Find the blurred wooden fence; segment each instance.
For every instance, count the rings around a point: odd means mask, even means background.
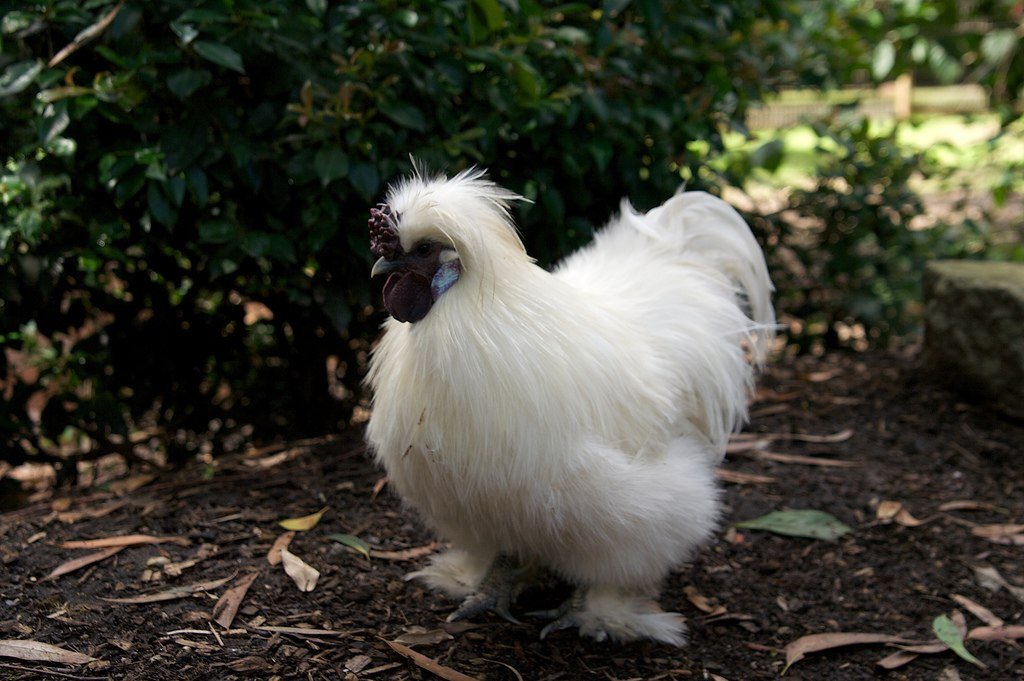
[[[876,88],[849,88],[834,92],[795,91],[783,92],[775,99],[748,111],[747,124],[750,129],[775,129],[826,118],[838,107],[847,106],[854,108],[861,116],[878,120],[906,119],[913,114],[923,113],[950,114],[981,113],[988,111],[988,99],[983,87],[975,85],[963,85],[944,87],[915,87],[909,77],[905,76]]]

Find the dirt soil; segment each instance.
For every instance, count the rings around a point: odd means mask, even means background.
[[[487,615],[470,624],[444,624],[455,603],[401,579],[431,552],[432,537],[388,489],[362,446],[359,429],[319,441],[290,444],[165,474],[130,492],[95,491],[43,502],[0,516],[0,638],[45,642],[98,659],[88,664],[45,663],[0,656],[1,679],[431,679],[430,660],[443,678],[516,679],[778,679],[785,665],[784,647],[806,635],[841,632],[875,633],[933,642],[932,623],[938,615],[960,613],[973,636],[965,643],[984,669],[946,650],[926,653],[889,672],[876,663],[898,650],[878,643],[810,653],[785,673],[791,680],[913,679],[1024,679],[1024,641],[978,639],[997,618],[1016,628],[1024,621],[1024,573],[1024,527],[1005,526],[1024,523],[1024,424],[1009,422],[922,376],[911,357],[872,354],[783,361],[764,378],[746,434],[738,437],[725,467],[726,519],[714,543],[667,581],[660,603],[688,619],[690,646],[680,649],[648,642],[623,645],[592,642],[566,630],[539,641],[541,621],[524,615],[520,626]],[[835,515],[854,530],[835,541],[805,539],[728,525],[781,509],[819,509]],[[314,590],[302,592],[281,566],[268,564],[267,553],[283,530],[277,523],[328,507],[317,526],[295,534],[288,550],[321,572]],[[178,539],[174,542],[134,545],[49,580],[54,569],[104,548],[63,548],[60,543],[132,534]],[[554,606],[557,593],[532,594],[516,612]],[[1010,587],[996,585],[977,568],[994,568]],[[114,602],[158,593],[169,599],[137,603]],[[359,538],[349,546],[329,538],[337,533]],[[424,657],[409,659],[410,647]]]

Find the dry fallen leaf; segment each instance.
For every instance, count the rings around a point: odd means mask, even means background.
[[[81,653],[66,650],[57,646],[46,643],[28,640],[0,640],[0,657],[7,657],[27,661],[34,661],[67,664],[87,664],[98,659]]]
[[[116,480],[110,483],[107,487],[108,491],[117,494],[132,492],[148,484],[157,478],[157,474],[139,474],[120,480]]]
[[[717,474],[718,478],[725,482],[736,484],[770,484],[776,481],[774,477],[756,474],[742,472],[725,469],[718,469]]]
[[[315,527],[319,522],[323,516],[329,509],[329,507],[325,507],[317,512],[309,515],[295,518],[291,518],[283,520],[278,523],[281,527],[287,530],[300,531],[307,531]]]
[[[889,523],[894,521],[898,524],[907,527],[917,527],[925,522],[914,517],[906,508],[902,502],[890,500],[883,500],[879,504],[876,510],[876,520],[883,523]]]
[[[87,508],[74,511],[65,511],[57,513],[57,517],[60,522],[67,524],[72,524],[83,519],[92,519],[104,517],[126,505],[128,501],[123,499],[97,508]]]
[[[125,548],[124,546],[114,546],[100,551],[88,554],[66,562],[53,569],[50,573],[40,580],[40,582],[51,580],[80,569],[84,567],[111,557]]]
[[[992,524],[990,525],[982,525],[971,528],[971,533],[974,535],[995,543],[1010,545],[1024,545],[1024,524]]]
[[[267,554],[267,560],[270,565],[278,565],[281,561],[281,551],[287,548],[295,535],[295,531],[286,531],[277,537]]]
[[[434,645],[446,641],[453,640],[454,636],[444,629],[434,629],[429,631],[422,627],[418,626],[410,626],[405,633],[397,637],[394,641],[400,643],[410,646],[421,645]]]
[[[421,668],[426,670],[447,681],[477,681],[475,678],[462,673],[448,667],[442,665],[435,660],[415,651],[401,643],[393,641],[385,641],[395,652],[409,659]]]
[[[877,661],[877,665],[887,670],[892,670],[905,665],[915,660],[919,655],[913,652],[900,650]]]
[[[987,625],[991,627],[1001,627],[1005,622],[988,609],[974,601],[964,596],[955,593],[951,598],[962,606]]]
[[[391,551],[370,549],[369,554],[371,557],[385,560],[398,561],[408,561],[415,560],[432,553],[439,547],[438,543],[433,542],[427,545],[401,550]]]
[[[280,554],[285,572],[291,577],[300,591],[306,592],[310,592],[314,590],[317,584],[320,574],[320,572],[286,549],[282,547]]]
[[[224,628],[228,630],[247,592],[257,577],[258,572],[250,572],[239,578],[234,586],[225,591],[213,608],[212,615],[213,620]]]
[[[706,614],[713,616],[717,616],[725,613],[728,610],[720,604],[712,605],[709,600],[698,592],[691,584],[684,588],[684,592],[690,603]]]
[[[804,658],[807,654],[854,645],[890,643],[912,644],[916,642],[897,636],[874,633],[855,633],[837,632],[835,633],[823,633],[804,636],[790,643],[785,647],[786,663],[782,673],[794,664]]]
[[[369,656],[360,654],[353,657],[347,660],[344,665],[345,669],[356,675],[371,664],[372,664],[372,660]]]
[[[755,451],[753,454],[754,458],[764,459],[780,463],[785,463],[811,465],[826,467],[841,467],[846,468],[859,466],[859,462],[837,459],[829,459],[812,456],[796,455],[763,451]]]
[[[959,510],[981,510],[992,511],[1002,513],[1008,513],[1007,509],[999,507],[990,503],[971,500],[955,500],[941,504],[937,510],[944,512]]]
[[[986,626],[973,628],[967,633],[966,638],[974,640],[982,640],[986,641],[999,640],[1014,640],[1024,638],[1024,625],[1013,625],[1009,626]]]
[[[185,598],[194,594],[218,588],[234,578],[234,573],[228,577],[221,579],[196,583],[177,587],[158,592],[131,597],[113,598],[99,597],[104,601],[113,603],[126,604],[140,604],[158,602]]]
[[[1024,602],[1024,587],[1014,585],[1010,583],[993,567],[974,566],[974,570],[977,580],[982,587],[992,591],[997,591],[1001,588],[1005,588],[1010,593],[1017,599]]]
[[[317,629],[304,627],[276,626],[269,626],[260,625],[251,627],[254,629],[274,633],[281,633],[300,636],[346,636],[350,633],[348,631]]]
[[[134,534],[132,535],[114,536],[89,540],[69,541],[58,544],[59,548],[70,549],[102,548],[115,547],[123,547],[137,545],[167,543],[172,543],[182,546],[187,546],[191,543],[183,537],[160,537]]]

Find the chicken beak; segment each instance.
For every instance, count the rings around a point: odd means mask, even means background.
[[[382,256],[374,264],[371,271],[371,278],[374,278],[380,275],[393,273],[404,267],[406,263],[401,259],[397,259],[391,260]]]

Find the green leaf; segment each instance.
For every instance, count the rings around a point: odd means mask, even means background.
[[[985,664],[966,649],[963,639],[957,626],[948,616],[943,614],[935,618],[932,625],[933,631],[938,639],[945,644],[955,653],[963,659],[981,668],[986,668]]]
[[[241,56],[232,48],[224,44],[205,41],[195,41],[192,46],[196,53],[202,57],[214,63],[237,72],[244,74],[245,70]]]
[[[149,211],[153,218],[168,228],[172,228],[178,216],[164,195],[160,188],[160,184],[156,182],[149,182],[147,189],[147,202]]]
[[[883,40],[876,45],[873,53],[871,66],[873,78],[877,81],[883,80],[892,70],[895,64],[896,52],[895,47],[891,41],[887,40]]]
[[[212,75],[208,70],[202,69],[183,69],[168,77],[167,81],[168,89],[180,99],[184,99],[188,97],[200,88],[210,83],[212,79]]]
[[[415,106],[409,103],[395,100],[382,102],[379,106],[380,111],[387,117],[403,127],[410,128],[420,132],[424,131],[426,127],[426,121],[421,111]]]
[[[189,45],[199,35],[199,31],[192,24],[184,22],[180,19],[171,23],[169,28],[177,35],[182,45]]]
[[[347,330],[352,317],[351,309],[342,291],[331,290],[327,292],[321,304],[321,307],[330,320],[332,324],[339,334],[344,334]]]
[[[524,96],[527,101],[534,101],[540,98],[542,90],[541,76],[531,64],[521,58],[514,61],[512,68],[512,77],[517,87]]]
[[[0,22],[0,30],[3,34],[8,35],[21,31],[30,27],[37,19],[37,15],[31,12],[17,11],[12,11],[5,14]]]
[[[7,67],[0,76],[0,97],[12,95],[22,91],[30,85],[43,68],[43,62],[30,60],[15,63]]]
[[[67,110],[67,101],[61,101],[48,108],[47,114],[42,120],[42,124],[39,135],[41,144],[45,146],[47,144],[56,137],[65,131],[70,123],[70,117]]]
[[[327,0],[306,0],[306,5],[313,14],[321,17],[326,13],[327,7]]]
[[[787,511],[775,511],[761,517],[736,523],[734,527],[768,531],[781,535],[828,540],[833,540],[853,530],[830,514],[816,510],[789,510]]]
[[[416,11],[409,9],[399,9],[393,13],[394,19],[400,24],[408,28],[414,28],[419,22],[419,16]]]
[[[314,158],[314,169],[323,186],[327,185],[332,181],[344,177],[348,171],[349,164],[347,155],[341,149],[335,148],[319,149]]]
[[[772,173],[779,168],[784,156],[784,144],[782,139],[772,139],[761,146],[751,154],[751,166],[763,168]]]
[[[235,239],[237,233],[234,225],[228,221],[220,220],[215,221],[203,222],[199,227],[199,237],[201,242],[210,243],[226,243]]]
[[[357,537],[347,534],[333,534],[328,536],[329,539],[345,546],[363,555],[368,559],[371,558],[369,545]]]
[[[1012,54],[1019,46],[1019,40],[1014,29],[1001,29],[988,32],[981,40],[980,49],[982,55],[989,64],[998,64]]]
[[[366,199],[371,199],[378,189],[380,184],[380,178],[377,169],[374,165],[367,163],[355,163],[351,165],[348,175],[348,180],[357,191]]]
[[[207,176],[201,167],[190,167],[186,172],[187,183],[196,204],[200,207],[205,206],[209,199],[209,192]]]
[[[505,23],[505,15],[500,3],[496,0],[470,0],[469,7],[470,22],[476,22],[475,30],[483,30],[483,37],[500,28]]]
[[[279,260],[294,261],[295,257],[295,250],[291,241],[282,235],[263,232],[251,232],[242,237],[241,246],[244,252],[255,258],[266,256]]]

